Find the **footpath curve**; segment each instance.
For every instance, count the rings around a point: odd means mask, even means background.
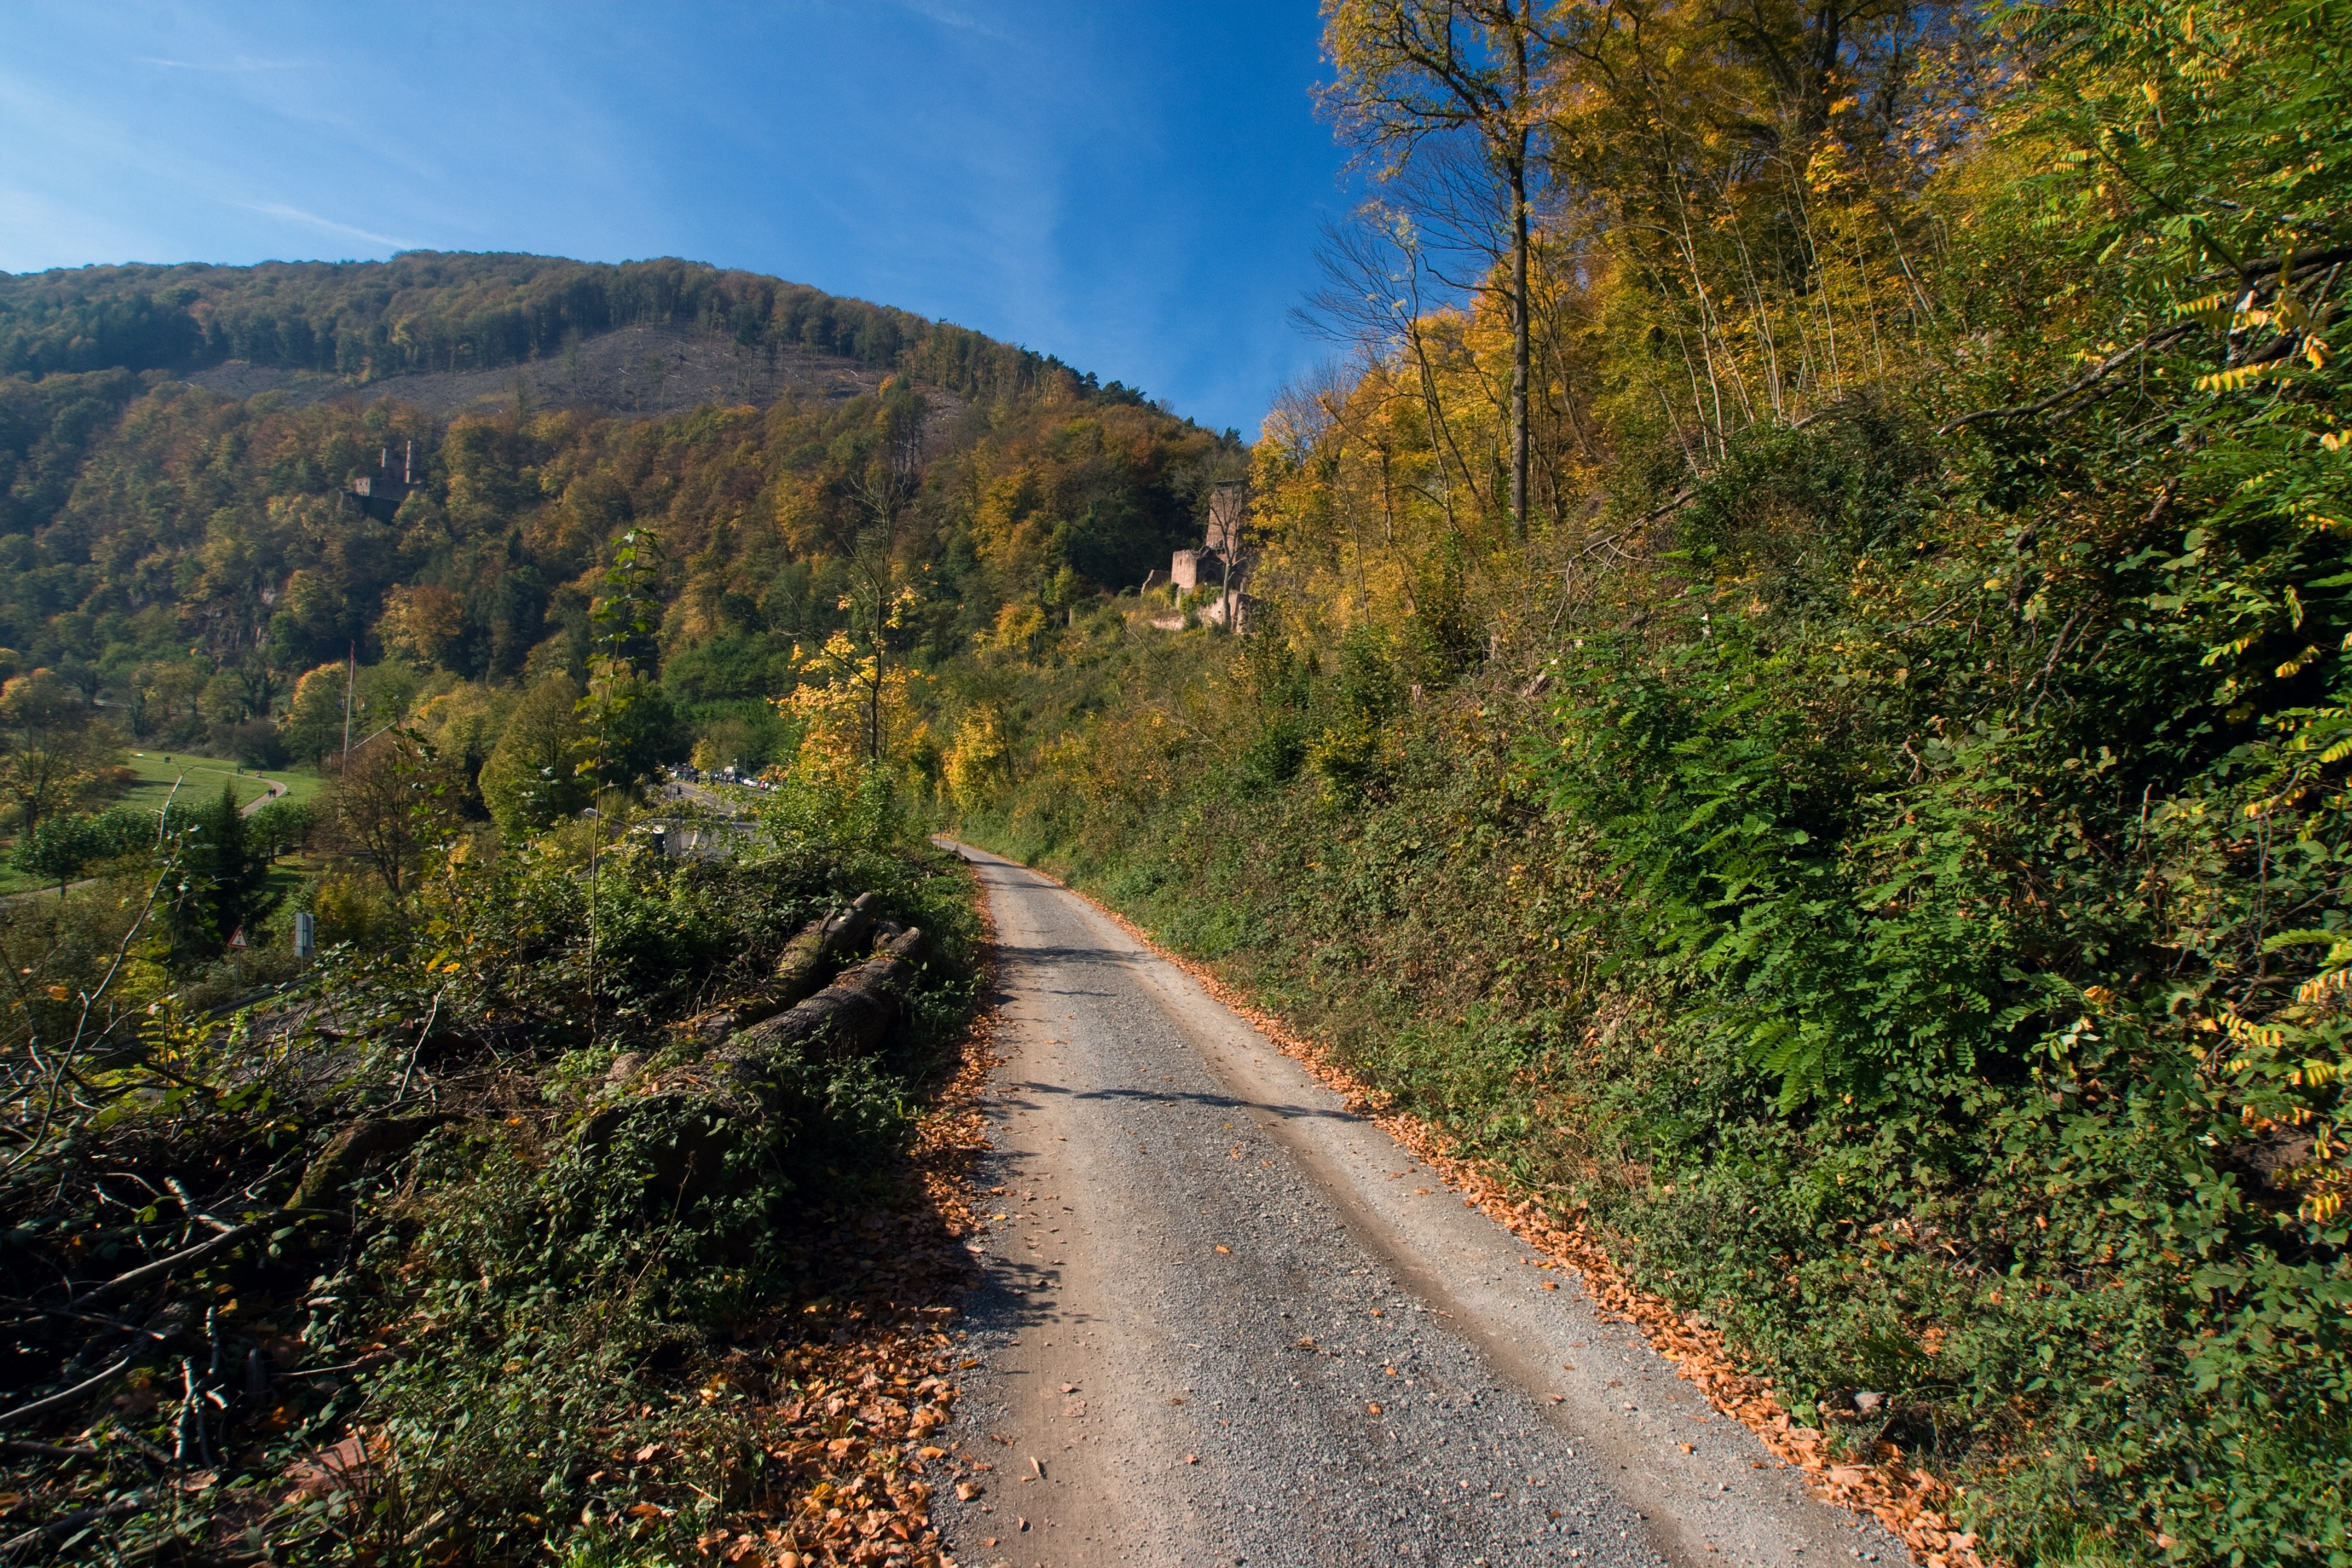
[[[941,839],[974,865],[996,930],[1000,1068],[992,1110],[996,1223],[975,1247],[986,1282],[971,1299],[960,1422],[965,1453],[994,1466],[971,1498],[941,1492],[935,1515],[959,1563],[969,1565],[1447,1563],[1778,1564],[1908,1559],[1879,1525],[1822,1503],[1746,1428],[1720,1415],[1628,1325],[1605,1321],[1574,1279],[1528,1267],[1528,1248],[1170,963],[1061,884],[1000,858]]]

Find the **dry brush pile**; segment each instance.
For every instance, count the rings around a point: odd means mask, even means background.
[[[644,846],[604,849],[592,874],[569,844],[451,858],[420,886],[378,951],[331,950],[295,984],[198,1014],[131,953],[75,1033],[46,988],[13,1026],[4,1175],[11,1352],[1,1406],[8,1562],[642,1561],[702,1552],[788,1562],[936,1561],[923,1504],[952,1396],[951,1299],[963,1277],[961,1167],[975,1142],[969,1018],[978,935],[966,877],[932,853],[889,841],[834,842],[780,828],[768,847],[728,863],[677,862]]]

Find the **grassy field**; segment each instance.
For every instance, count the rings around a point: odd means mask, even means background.
[[[260,773],[240,767],[236,762],[182,752],[133,751],[127,754],[127,764],[139,780],[115,803],[144,810],[160,809],[178,780],[183,805],[215,798],[224,781],[234,786],[240,805],[249,805],[274,783],[285,784],[288,798],[299,803],[313,798],[324,783],[312,768],[293,768]]]
[[[313,799],[324,785],[317,771],[305,767],[256,773],[230,761],[185,752],[131,751],[124,759],[136,779],[127,791],[100,806],[125,805],[150,812],[161,809],[177,783],[182,805],[215,800],[224,782],[234,789],[240,806],[248,806],[267,794],[272,783],[285,785],[285,798],[299,803]],[[0,849],[0,896],[37,890],[47,884],[8,865],[5,849]]]

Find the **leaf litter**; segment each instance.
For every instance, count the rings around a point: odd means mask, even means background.
[[[1326,1087],[1341,1095],[1349,1110],[1376,1125],[1440,1176],[1464,1201],[1543,1253],[1549,1264],[1576,1270],[1604,1321],[1630,1324],[1719,1411],[1751,1429],[1776,1458],[1801,1473],[1820,1498],[1844,1510],[1870,1515],[1905,1543],[1927,1568],[2000,1568],[1944,1510],[1956,1493],[1950,1482],[1912,1463],[1891,1443],[1859,1455],[1837,1453],[1822,1430],[1797,1424],[1774,1396],[1772,1381],[1743,1371],[1718,1330],[1691,1321],[1671,1302],[1635,1285],[1613,1259],[1601,1237],[1581,1223],[1566,1224],[1538,1203],[1518,1196],[1491,1165],[1458,1155],[1456,1141],[1420,1118],[1394,1109],[1390,1095],[1364,1082],[1333,1059],[1327,1048],[1305,1037],[1224,982],[1212,968],[1166,950],[1127,917],[1059,881],[1150,951],[1192,976],[1213,999],[1258,1030]]]

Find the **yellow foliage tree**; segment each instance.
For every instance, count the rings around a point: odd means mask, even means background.
[[[1010,752],[995,710],[984,707],[965,717],[944,759],[943,770],[950,796],[958,808],[968,812],[981,809],[992,802],[1005,781]]]
[[[863,769],[902,765],[911,759],[923,735],[912,694],[917,675],[904,664],[886,661],[879,638],[863,648],[845,631],[836,630],[811,655],[796,645],[793,656],[802,681],[790,694],[776,700],[776,706],[800,727],[801,741],[796,767],[805,775],[845,784]],[[890,603],[885,628],[898,630],[917,596],[911,588],[902,588]]]
[[[386,595],[385,606],[377,632],[388,650],[421,665],[446,666],[461,645],[467,627],[462,603],[451,590],[435,585],[396,586]]]

